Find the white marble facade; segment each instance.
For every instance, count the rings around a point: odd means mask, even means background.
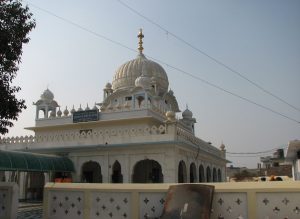
[[[136,58],[123,64],[114,75],[112,83],[107,83],[103,90],[103,101],[92,107],[66,108],[62,111],[54,98],[54,94],[47,88],[36,103],[36,125],[27,129],[34,131],[35,135],[12,138],[0,138],[0,150],[18,150],[39,153],[68,156],[74,163],[75,171],[72,175],[72,182],[132,183],[137,182],[147,183],[156,182],[161,183],[184,182],[217,182],[226,180],[225,171],[226,161],[224,144],[219,149],[195,136],[195,126],[196,120],[189,109],[185,109],[181,115],[174,92],[168,88],[169,84],[166,72],[159,64],[147,59],[143,53],[142,41],[143,35],[140,31],[139,36],[139,53]],[[80,119],[87,117],[89,113],[93,113],[95,117],[80,121],[75,121],[74,117],[79,115]],[[53,180],[55,173],[46,174],[45,180]]]

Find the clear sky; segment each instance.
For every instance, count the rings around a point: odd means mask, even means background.
[[[226,1],[204,0],[185,1],[163,0],[122,0],[142,14],[216,59],[224,63],[296,107],[300,108],[300,1],[296,0],[283,1],[279,0]],[[18,97],[25,99],[28,107],[21,115],[7,136],[16,136],[34,134],[22,128],[34,126],[35,108],[31,103],[38,100],[42,92],[48,87],[55,94],[55,99],[63,109],[67,106],[70,110],[73,105],[78,108],[79,104],[92,106],[96,102],[102,102],[102,89],[107,82],[111,82],[116,69],[125,62],[136,57],[136,53],[119,46],[63,21],[29,4],[38,26],[30,33],[31,41],[25,46],[18,76],[13,82],[23,88]],[[300,112],[288,106],[259,90],[252,85],[210,59],[185,45],[167,33],[130,11],[116,0],[31,0],[26,2],[31,3],[106,37],[119,42],[133,49],[137,48],[137,35],[139,28],[143,27],[145,54],[177,67],[225,89],[263,105],[299,121]],[[197,120],[196,131],[197,136],[218,146],[223,142],[228,152],[258,152],[286,146],[289,140],[300,139],[300,124],[284,118],[216,89],[166,66],[162,65],[168,74],[170,85],[183,112],[187,104]],[[237,157],[227,156],[233,165],[255,167],[260,157]]]

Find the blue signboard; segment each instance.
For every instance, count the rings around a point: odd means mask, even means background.
[[[86,122],[91,121],[95,121],[99,120],[99,111],[97,110],[85,110],[87,111],[82,111],[74,112],[73,117],[73,123]]]

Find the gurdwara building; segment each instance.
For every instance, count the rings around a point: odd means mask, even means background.
[[[73,182],[104,183],[174,183],[197,182],[218,182],[225,181],[225,172],[226,166],[225,147],[223,143],[219,149],[195,136],[195,126],[196,120],[189,109],[185,109],[181,114],[174,92],[169,89],[169,83],[167,74],[163,67],[157,63],[146,58],[143,52],[143,34],[141,30],[138,35],[139,41],[138,53],[136,58],[125,63],[118,68],[111,83],[107,83],[103,90],[103,101],[90,108],[69,109],[61,110],[57,101],[54,100],[54,95],[48,88],[43,92],[39,100],[34,103],[36,110],[35,127],[25,128],[34,131],[34,136],[29,136],[0,139],[0,160],[5,158],[7,163],[1,163],[2,180],[19,182],[21,194],[25,197],[32,195],[38,196],[45,182],[60,179],[67,179]]]

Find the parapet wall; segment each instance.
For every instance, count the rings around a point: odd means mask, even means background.
[[[144,219],[146,214],[151,217],[158,217],[161,215],[167,191],[170,184],[87,184],[49,183],[45,186],[44,207],[44,219],[90,219],[94,218],[109,219]],[[249,182],[245,183],[221,183],[209,184],[215,186],[215,193],[213,202],[212,219],[223,218],[238,219],[264,219],[268,218],[277,219],[282,218],[296,219],[300,218],[300,182]]]
[[[16,183],[10,182],[0,182],[0,219],[17,219],[18,201],[18,187]]]

